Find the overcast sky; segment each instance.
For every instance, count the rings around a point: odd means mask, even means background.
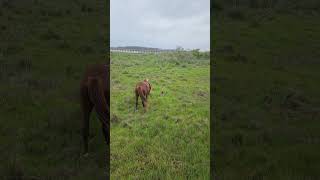
[[[111,19],[110,30],[111,35],[110,44],[112,47],[119,46],[140,46],[162,48],[171,49],[180,46],[186,49],[193,49],[198,48],[204,50],[210,50],[210,0],[111,0]]]

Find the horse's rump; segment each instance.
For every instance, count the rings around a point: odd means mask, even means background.
[[[108,119],[109,108],[107,104],[105,95],[103,89],[103,81],[98,77],[89,77],[88,80],[88,92],[90,100],[93,102],[95,109],[103,126],[108,127],[107,119]]]

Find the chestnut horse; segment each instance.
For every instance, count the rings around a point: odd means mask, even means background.
[[[136,101],[135,110],[137,110],[138,102],[138,97],[140,96],[145,113],[147,109],[147,103],[148,95],[149,95],[152,88],[150,83],[149,83],[148,79],[146,79],[142,82],[137,83],[135,89]]]
[[[82,132],[84,144],[84,153],[87,154],[88,150],[89,124],[90,114],[93,108],[94,107],[102,126],[103,135],[108,146],[110,142],[109,137],[109,119],[110,115],[109,106],[110,102],[109,83],[109,64],[96,64],[87,66],[87,68],[83,78],[80,84],[81,105],[83,113],[83,121]]]

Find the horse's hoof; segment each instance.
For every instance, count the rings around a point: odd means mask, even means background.
[[[84,152],[83,157],[88,157],[89,155],[89,153],[85,153]]]

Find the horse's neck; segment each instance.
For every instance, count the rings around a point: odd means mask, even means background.
[[[149,82],[145,81],[142,82],[147,85],[150,90],[150,86]]]

